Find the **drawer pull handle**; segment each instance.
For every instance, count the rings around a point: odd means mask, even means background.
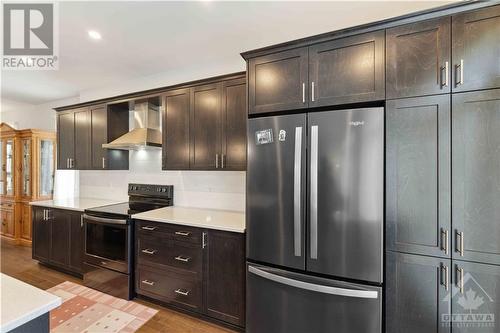
[[[156,253],[157,251],[158,250],[145,249],[144,248],[141,252],[145,254],[152,255]]]
[[[190,295],[189,294],[189,290],[181,289],[176,289],[174,292],[181,295],[186,296]]]
[[[188,236],[191,234],[190,232],[176,231],[175,234],[176,235],[187,237]]]
[[[143,226],[142,229],[144,230],[153,231],[157,229],[157,227],[147,226]]]
[[[184,257],[180,255],[178,256],[177,257],[176,255],[175,260],[179,261],[186,262],[186,263],[190,261],[192,259],[189,257]]]
[[[153,286],[155,283],[153,281],[145,280],[140,281],[144,284],[146,284],[150,286]]]

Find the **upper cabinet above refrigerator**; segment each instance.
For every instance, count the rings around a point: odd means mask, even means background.
[[[384,30],[375,32],[349,37],[309,46],[309,85],[310,93],[309,106],[314,107],[380,100],[385,99],[385,41]]]
[[[457,15],[452,17],[452,26],[453,44],[452,48],[453,60],[453,91],[457,92],[483,89],[496,88],[500,87],[500,6],[496,6]]]
[[[249,96],[248,113],[253,114],[308,108],[308,48],[303,47],[250,59],[248,65],[248,92]]]
[[[385,96],[385,73],[384,69],[385,57],[384,47],[385,43],[384,30],[337,39],[325,42],[251,58],[248,62],[249,105],[248,114],[257,114],[286,111],[314,107],[383,100]]]

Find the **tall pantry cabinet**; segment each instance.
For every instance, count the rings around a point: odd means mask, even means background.
[[[386,328],[387,332],[499,332],[500,305],[494,303],[500,300],[500,63],[500,5],[487,8],[387,29],[386,134]]]

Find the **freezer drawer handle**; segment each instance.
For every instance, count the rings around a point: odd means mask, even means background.
[[[251,266],[249,266],[248,270],[249,272],[266,279],[293,287],[312,291],[322,293],[341,296],[359,298],[378,299],[378,291],[348,289],[328,286],[314,284],[306,282],[296,280],[273,274],[259,269]]]
[[[318,245],[318,232],[317,228],[318,224],[317,218],[318,208],[318,196],[317,192],[318,182],[318,126],[311,126],[311,135],[310,180],[310,259],[317,259],[318,257],[317,249]]]
[[[295,127],[295,140],[294,163],[294,255],[300,258],[301,254],[301,188],[302,172],[301,168],[302,162],[302,127]]]

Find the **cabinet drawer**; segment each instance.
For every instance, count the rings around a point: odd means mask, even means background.
[[[200,229],[178,225],[145,221],[136,221],[137,229],[137,234],[139,238],[143,235],[148,235],[158,237],[164,237],[181,242],[187,242],[201,245],[202,236],[202,232]]]
[[[202,298],[201,297],[201,282],[193,279],[188,275],[161,270],[152,270],[139,265],[136,274],[136,293],[173,304],[177,306],[196,311],[201,311]]]
[[[192,272],[201,274],[202,264],[202,251],[201,246],[179,242],[165,237],[154,237],[141,235],[137,240],[137,256],[138,264],[160,264]]]
[[[10,202],[5,202],[5,201],[0,203],[0,209],[5,210],[3,209],[8,210],[12,210],[14,207],[14,203]]]

